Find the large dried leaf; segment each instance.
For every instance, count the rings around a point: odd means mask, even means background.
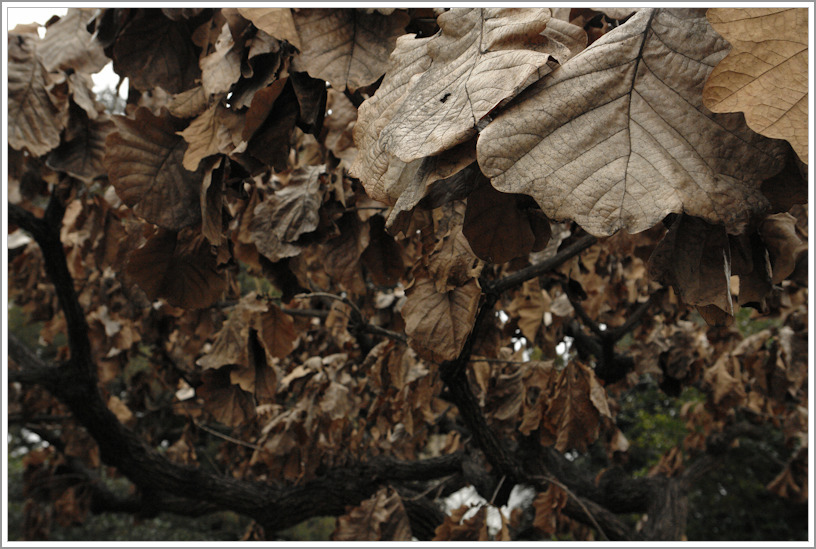
[[[713,70],[703,90],[703,100],[706,107],[714,112],[744,112],[747,125],[760,134],[789,141],[802,162],[808,163],[808,10],[804,8],[712,8],[707,11],[707,18],[716,31],[731,44],[731,51]]]
[[[171,305],[188,309],[208,308],[221,297],[227,286],[225,274],[218,269],[216,257],[212,252],[209,242],[201,235],[174,232],[160,229],[158,233],[149,239],[143,247],[133,251],[129,256],[126,268],[127,275],[142,288],[151,300],[163,298]]]
[[[533,501],[533,507],[535,511],[533,526],[538,530],[545,535],[550,536],[555,534],[562,511],[568,502],[569,496],[562,488],[551,483],[546,491],[539,493]]]
[[[453,511],[450,515],[446,516],[442,524],[435,529],[433,541],[489,541],[487,525],[487,511],[488,507],[485,505],[480,506],[476,512],[470,518],[464,519],[464,516],[472,509],[465,505]]]
[[[301,235],[316,230],[319,220],[319,209],[321,205],[321,178],[325,170],[325,166],[308,166],[293,173],[288,185],[272,194],[255,207],[254,215],[249,227],[251,237],[260,252],[272,262],[285,257],[291,257],[300,253],[300,247],[293,244]]]
[[[239,13],[244,17],[249,20],[259,29],[271,36],[280,40],[285,40],[294,46],[299,50],[303,50],[290,8],[238,8]]]
[[[98,73],[109,61],[104,52],[103,47],[87,29],[88,24],[96,15],[97,10],[90,8],[69,8],[64,16],[52,25],[48,26],[46,36],[38,48],[39,52],[44,64],[48,70],[59,68],[68,69],[89,74]]]
[[[684,303],[697,306],[704,318],[711,323],[729,323],[733,319],[734,311],[730,288],[731,266],[730,246],[727,234],[722,226],[712,225],[698,218],[682,215],[677,218],[652,254],[649,267],[651,276],[662,283],[673,286],[679,297]],[[718,315],[712,307],[722,312]]]
[[[730,233],[739,233],[750,216],[768,206],[758,183],[783,168],[783,143],[758,136],[745,125],[741,115],[712,114],[702,106],[701,91],[708,73],[727,52],[727,44],[714,32],[700,11],[687,9],[642,9],[624,24],[610,32],[523,93],[516,105],[499,114],[480,135],[476,150],[480,166],[498,190],[532,195],[550,219],[573,219],[594,235],[609,235],[622,228],[634,233],[650,228],[670,213],[680,211],[726,225]]]
[[[416,278],[414,285],[406,293],[407,299],[401,310],[406,325],[405,330],[412,347],[421,357],[437,361],[452,360],[459,354],[475,320],[481,290],[476,279],[471,279],[465,284],[448,291],[438,291],[431,277]]]
[[[373,83],[387,71],[389,55],[394,48],[397,37],[403,34],[409,17],[405,11],[397,11],[387,16],[377,13],[367,13],[363,9],[341,8],[313,8],[297,10],[293,15],[302,46],[300,55],[293,59],[293,68],[298,71],[308,72],[311,76],[325,80],[337,89],[354,91],[359,88]]]
[[[798,263],[802,260],[806,260],[808,244],[799,237],[796,230],[796,218],[787,213],[779,213],[767,217],[761,224],[759,228],[759,233],[768,250],[772,267],[772,284],[779,284],[794,272]]]
[[[137,109],[134,119],[119,116],[113,117],[118,129],[106,139],[107,151],[104,162],[110,179],[122,201],[133,209],[136,214],[148,221],[168,229],[178,229],[200,222],[200,192],[202,173],[187,171],[182,165],[187,144],[177,133],[184,128],[184,122],[168,116],[157,117],[144,107]]]
[[[427,42],[427,54],[431,60],[430,66],[415,80],[411,81],[407,99],[400,105],[380,134],[380,141],[387,151],[405,162],[434,155],[466,141],[476,135],[476,128],[488,113],[549,72],[549,54],[529,49],[547,40],[541,34],[550,18],[549,8],[455,8],[437,17],[440,31]],[[405,62],[394,53],[387,79],[405,79],[399,74]]]
[[[128,77],[130,85],[139,90],[150,90],[157,86],[172,94],[179,93],[194,87],[201,74],[199,70],[198,57],[194,49],[189,30],[184,22],[175,22],[167,18],[159,10],[143,9],[129,21],[118,35],[113,46],[114,69],[116,73]]]
[[[67,122],[68,106],[67,96],[52,94],[47,70],[36,53],[36,36],[9,33],[7,74],[8,90],[8,112],[7,126],[9,146],[17,150],[26,150],[34,156],[41,156],[60,144],[60,134]]]
[[[268,351],[273,357],[282,358],[288,355],[294,348],[294,343],[298,336],[294,324],[293,318],[274,305],[270,304],[267,311],[260,316],[260,334],[262,342]]]

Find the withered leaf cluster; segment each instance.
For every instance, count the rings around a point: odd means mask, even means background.
[[[800,8],[602,8],[116,8],[70,8],[39,36],[35,26],[19,26],[8,33],[9,299],[41,326],[40,343],[58,345],[55,361],[76,366],[80,352],[63,296],[72,294],[87,320],[88,359],[107,409],[173,463],[197,467],[218,436],[218,453],[207,457],[236,480],[297,488],[338,481],[330,493],[353,492],[345,506],[314,509],[338,515],[334,540],[515,540],[519,533],[599,539],[628,532],[614,513],[652,513],[643,535],[666,540],[684,520],[660,522],[644,501],[598,512],[607,472],[625,467],[630,445],[616,416],[627,393],[651,379],[670,397],[694,386],[705,399],[681,410],[689,432],[645,476],[657,482],[691,483],[687,474],[751,425],[774,425],[794,452],[768,489],[786,498],[806,501],[808,273],[807,11]],[[55,475],[74,459],[99,468],[99,450],[75,421],[60,430],[63,442],[25,458],[29,481]],[[51,515],[80,523],[91,509],[93,490],[73,486],[36,495],[27,514],[27,535],[47,538]],[[397,467],[372,486],[349,489],[347,468],[379,460],[461,459],[461,470],[411,478]],[[506,499],[514,481],[534,485],[537,494],[525,512],[501,512],[496,524],[487,505],[441,513],[439,497],[472,484],[490,501]],[[93,94],[91,77],[108,63],[129,86],[125,108],[114,113]],[[55,415],[66,405],[36,386],[14,385],[8,410]],[[69,280],[55,280],[38,227],[55,221]],[[593,450],[610,464],[576,482],[565,456]],[[745,337],[738,319],[769,318],[763,329]],[[269,537],[282,525],[266,521]]]

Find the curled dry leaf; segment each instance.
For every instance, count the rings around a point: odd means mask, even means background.
[[[406,98],[397,108],[379,134],[382,146],[391,154],[406,162],[438,154],[476,136],[477,127],[484,117],[503,102],[509,100],[530,84],[549,72],[549,54],[530,49],[547,41],[541,34],[550,18],[549,9],[485,8],[455,8],[438,16],[439,32],[425,42],[426,54],[430,59],[430,64],[417,79],[411,79]],[[407,65],[396,49],[386,79],[405,80],[400,73]],[[413,72],[411,55],[407,69]]]
[[[325,171],[325,166],[308,166],[293,172],[288,185],[282,189],[276,191],[255,207],[254,214],[249,226],[252,241],[257,247],[259,252],[273,262],[283,258],[300,254],[300,247],[294,244],[301,235],[314,231],[318,226],[322,192],[321,179]]]
[[[783,168],[784,150],[781,143],[763,138],[746,127],[740,115],[713,115],[702,106],[701,89],[713,66],[727,54],[727,44],[714,32],[700,11],[687,9],[643,9],[526,91],[513,106],[499,113],[478,137],[477,154],[480,167],[499,191],[532,195],[550,219],[573,219],[595,236],[609,236],[621,228],[634,233],[650,228],[670,213],[682,211],[726,226],[730,232],[739,233],[751,214],[760,212],[768,205],[757,184]]]
[[[772,267],[772,284],[779,284],[794,272],[798,263],[803,260],[807,260],[808,243],[800,238],[796,230],[796,218],[788,213],[781,213],[768,216],[761,224],[758,231],[768,250]]]
[[[189,30],[185,23],[172,21],[163,15],[159,10],[141,9],[137,15],[128,21],[117,37],[113,47],[114,70],[117,74],[127,76],[131,87],[145,91],[158,87],[171,94],[175,94],[190,89],[196,85],[196,79],[201,78],[198,61]]]
[[[147,295],[152,300],[163,298],[171,305],[187,309],[208,308],[219,299],[227,287],[225,275],[218,267],[216,256],[212,253],[210,243],[201,235],[186,231],[180,233],[161,229],[142,246],[130,253],[126,267],[126,273]]]
[[[48,71],[36,52],[38,39],[36,35],[9,33],[7,75],[8,95],[7,126],[9,146],[17,150],[26,150],[34,156],[41,156],[58,146],[60,142],[60,134],[66,124],[68,115],[68,101],[66,96],[52,93],[53,84],[49,80]]]
[[[242,129],[244,118],[241,114],[236,113],[226,107],[221,102],[217,102],[191,122],[189,126],[177,134],[182,136],[188,145],[183,157],[183,167],[192,172],[198,170],[201,160],[215,154],[230,154],[238,148],[238,152],[247,145],[236,147],[235,141],[240,139],[241,131],[231,131],[235,128]]]
[[[538,494],[533,501],[533,507],[535,511],[533,526],[538,530],[545,535],[550,536],[555,534],[562,511],[568,502],[569,496],[563,489],[556,485],[550,484],[546,490]]]
[[[489,541],[487,525],[487,506],[483,504],[471,518],[463,519],[471,508],[467,505],[463,505],[458,509],[454,510],[450,515],[446,516],[444,522],[435,529],[433,541]]]
[[[712,112],[744,112],[747,125],[757,132],[768,137],[784,139],[790,142],[801,161],[808,163],[808,10],[803,8],[713,8],[707,11],[707,18],[715,30],[731,44],[731,51],[713,70],[703,90],[703,102]]]
[[[366,13],[365,10],[348,8],[313,8],[294,11],[294,21],[302,46],[300,54],[293,59],[293,70],[308,72],[311,76],[325,80],[338,90],[348,89],[352,92],[359,88],[373,83],[386,72],[389,56],[394,48],[397,37],[403,34],[410,17],[403,11],[396,11],[389,15],[377,13]]]
[[[58,69],[71,69],[75,71],[90,74],[100,71],[109,61],[104,52],[103,47],[87,29],[88,24],[96,15],[97,10],[90,8],[69,8],[66,13],[55,23],[48,26],[45,38],[37,48],[47,70]]]
[[[681,215],[674,222],[667,233],[655,249],[649,261],[650,276],[662,283],[673,286],[679,297],[686,304],[697,306],[699,311],[710,324],[729,324],[733,321],[734,309],[730,290],[731,266],[731,254],[728,236],[722,226],[712,225],[698,218]]]
[[[147,108],[138,108],[133,119],[120,116],[113,117],[117,130],[107,137],[104,163],[117,194],[137,215],[150,222],[167,229],[179,229],[200,222],[200,190],[202,173],[188,171],[182,166],[187,144],[177,133],[184,128],[184,122],[169,116],[156,117]]]

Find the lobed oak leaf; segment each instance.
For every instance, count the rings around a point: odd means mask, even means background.
[[[117,194],[139,217],[166,229],[179,229],[201,222],[200,193],[202,173],[186,170],[182,165],[187,143],[176,133],[184,128],[184,122],[167,115],[159,117],[153,115],[147,108],[141,107],[136,111],[134,119],[118,116],[113,117],[118,130],[107,136],[104,164]]]
[[[208,308],[221,297],[227,286],[225,275],[218,267],[217,261],[206,238],[188,232],[182,233],[161,229],[140,248],[132,251],[129,255],[125,269],[127,274],[147,295],[152,301],[162,297],[171,305],[187,309]]]
[[[725,225],[730,233],[739,233],[751,215],[761,211],[768,205],[757,184],[782,169],[784,156],[783,143],[763,138],[746,127],[740,115],[712,114],[702,106],[701,89],[714,64],[725,56],[728,46],[713,30],[698,9],[642,9],[626,21],[522,93],[513,106],[499,113],[478,137],[477,156],[481,169],[499,191],[532,195],[550,219],[575,221],[592,234],[605,237],[623,228],[632,233],[649,229],[671,212],[683,212]]]
[[[389,15],[367,13],[362,9],[339,8],[313,8],[297,10],[293,13],[294,21],[302,46],[300,54],[293,59],[293,70],[307,72],[312,76],[325,80],[338,90],[349,89],[352,93],[359,88],[373,83],[386,72],[389,56],[394,48],[397,37],[403,34],[410,17],[403,11],[397,11]]]
[[[41,156],[60,145],[60,134],[66,125],[68,116],[68,101],[66,96],[52,92],[53,85],[50,80],[48,72],[41,59],[36,53],[38,36],[34,35],[9,33],[7,74],[8,96],[7,121],[8,143],[11,148],[18,150],[26,150],[34,156]]]
[[[127,76],[129,80],[129,85],[139,90],[146,91],[159,87],[171,94],[179,93],[194,87],[197,79],[201,77],[198,61],[189,30],[184,21],[176,22],[164,16],[159,10],[142,9],[128,21],[117,36],[112,48],[114,70],[117,74]]]
[[[551,71],[547,63],[551,55],[531,49],[545,40],[541,35],[550,19],[549,8],[457,8],[444,13],[437,18],[440,31],[426,42],[426,50],[431,63],[416,79],[412,79],[405,99],[391,115],[389,123],[380,131],[379,140],[385,150],[406,162],[437,154],[473,138],[483,118],[503,102],[509,100],[530,84]],[[403,64],[396,49],[387,78],[405,79],[399,74]]]
[[[713,112],[743,112],[748,126],[760,134],[773,138],[784,139],[790,142],[801,161],[808,163],[808,11],[804,8],[711,8],[705,14],[714,29],[731,44],[731,52],[712,70],[703,90],[703,104]]]
[[[373,496],[362,501],[359,505],[348,510],[345,515],[338,517],[335,529],[331,536],[333,541],[411,541],[412,535],[408,517],[399,494],[393,488],[383,486]]]
[[[426,272],[416,278],[414,284],[406,293],[407,300],[401,310],[401,314],[405,321],[405,331],[409,338],[412,347],[421,357],[434,361],[452,360],[458,355],[471,329],[476,316],[481,290],[477,281],[473,278],[460,286],[447,291],[439,291],[431,277]]]
[[[97,10],[92,8],[69,8],[64,15],[56,23],[49,25],[44,39],[37,48],[47,70],[70,69],[79,72],[89,74],[97,73],[110,61],[105,54],[102,45],[87,29],[89,23],[96,15]]]

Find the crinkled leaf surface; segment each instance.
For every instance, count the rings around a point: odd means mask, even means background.
[[[478,137],[477,154],[480,167],[498,190],[531,195],[551,219],[573,219],[594,235],[609,235],[622,228],[635,233],[649,228],[672,212],[683,212],[727,225],[729,232],[739,232],[751,214],[762,210],[768,204],[759,190],[759,182],[783,168],[783,150],[779,142],[769,140],[751,132],[739,115],[714,115],[702,107],[701,88],[714,65],[726,55],[727,44],[714,32],[699,9],[643,9],[522,94],[516,105],[499,114]]]
[[[57,148],[50,152],[47,158],[47,165],[53,169],[71,174],[75,178],[90,182],[97,177],[106,174],[103,162],[106,152],[106,138],[116,127],[109,117],[103,115],[95,119],[90,119],[84,114],[72,115],[70,128],[73,135],[69,140],[64,140]],[[72,107],[74,113],[79,109]]]
[[[47,69],[63,68],[91,74],[98,72],[110,61],[104,53],[103,47],[87,29],[88,22],[96,16],[96,9],[88,8],[69,8],[64,16],[54,24],[48,27],[45,38],[38,48],[42,60]]]
[[[157,117],[144,107],[137,109],[134,119],[119,116],[113,117],[118,129],[106,139],[107,151],[104,162],[113,185],[122,201],[133,209],[136,214],[148,221],[168,229],[178,229],[197,223],[201,220],[200,197],[202,173],[188,171],[182,166],[187,143],[176,133],[184,128],[184,122],[168,116]]]
[[[208,156],[220,153],[229,155],[235,148],[230,127],[239,126],[243,129],[243,116],[228,109],[221,103],[217,102],[191,122],[189,126],[179,133],[188,144],[183,159],[183,165],[188,171],[197,171],[201,161]]]
[[[374,82],[386,72],[389,56],[394,48],[397,37],[403,34],[409,18],[406,12],[398,11],[386,16],[379,13],[367,13],[363,9],[341,8],[309,8],[295,11],[293,15],[302,46],[301,54],[293,59],[293,68],[329,82],[335,88],[341,90],[347,88],[352,91]]]
[[[456,8],[442,14],[437,19],[441,31],[427,41],[427,52],[432,64],[412,83],[405,99],[380,133],[380,140],[387,151],[406,162],[439,153],[472,138],[481,119],[502,102],[515,96],[525,87],[549,72],[549,55],[528,48],[546,40],[541,34],[550,18],[549,8]],[[404,79],[399,73],[404,64],[401,58],[394,55],[387,78]],[[413,59],[409,58],[408,70],[413,72]]]
[[[25,149],[34,156],[41,156],[60,144],[60,134],[66,123],[68,102],[65,96],[56,96],[50,92],[51,84],[48,78],[48,72],[36,52],[36,36],[16,34],[9,34],[7,80],[8,86],[8,115],[7,126],[9,146],[17,150]]]
[[[715,112],[744,112],[748,126],[762,135],[789,141],[802,162],[808,162],[808,10],[804,8],[713,8],[708,10],[707,17],[713,28],[731,44],[731,51],[713,70],[703,90],[703,99],[706,107]]]
[[[231,87],[241,76],[241,49],[236,46],[228,23],[224,23],[215,45],[214,51],[200,60],[202,87],[207,94],[217,94],[227,92]]]

